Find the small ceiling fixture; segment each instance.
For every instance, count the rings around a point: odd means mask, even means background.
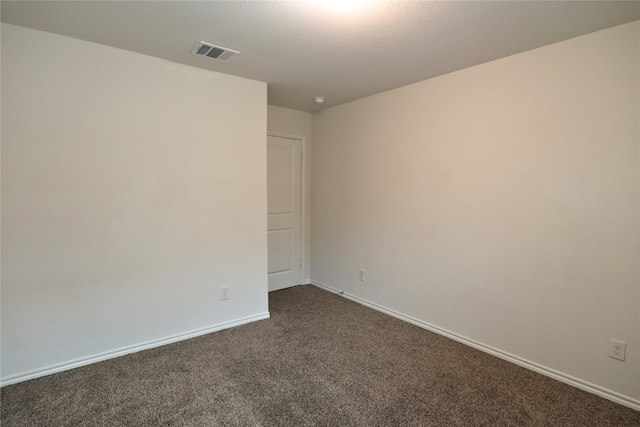
[[[200,44],[196,48],[191,51],[191,53],[200,56],[202,56],[221,61],[226,62],[233,56],[240,53],[234,50],[230,49],[204,42],[200,42]]]
[[[313,100],[315,104],[323,104],[325,100],[325,98],[323,97],[317,96],[319,97],[314,97]]]

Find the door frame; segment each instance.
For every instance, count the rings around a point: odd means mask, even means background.
[[[306,241],[306,219],[307,211],[306,188],[306,140],[304,136],[295,134],[281,132],[267,131],[267,136],[277,137],[281,138],[297,140],[301,142],[301,153],[302,157],[300,167],[300,201],[301,205],[300,222],[300,243],[301,252],[300,254],[301,260],[300,284],[305,284],[306,280],[305,279],[307,269],[305,245]]]

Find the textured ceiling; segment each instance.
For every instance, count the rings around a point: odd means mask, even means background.
[[[640,19],[640,2],[634,1],[366,1],[350,12],[338,12],[314,1],[208,1],[76,1],[1,1],[1,17],[3,22],[65,35],[215,71],[268,82],[268,104],[314,112],[320,108],[313,103],[313,96],[325,96],[326,102],[322,108],[338,104],[591,32]],[[241,51],[226,64],[189,54],[201,40]]]

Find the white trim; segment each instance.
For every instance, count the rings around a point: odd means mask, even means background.
[[[17,383],[64,371],[141,351],[158,347],[226,329],[252,322],[269,318],[271,314],[264,313],[214,325],[146,342],[86,357],[80,358],[48,367],[8,377],[1,380],[0,387]]]
[[[631,408],[640,411],[640,400],[632,398],[561,372],[487,345],[407,315],[395,311],[380,305],[344,292],[327,285],[312,280],[310,284],[339,295],[345,298],[383,313],[451,339],[502,359],[552,378],[559,381]]]
[[[284,138],[300,140],[304,140],[305,137],[301,135],[288,133],[271,131],[267,131],[267,136],[271,136]]]
[[[300,254],[302,261],[300,276],[300,284],[304,284],[305,280],[306,265],[305,250],[306,236],[305,231],[306,223],[305,219],[308,209],[305,190],[306,186],[306,165],[305,167],[307,153],[306,152],[306,136],[281,132],[267,131],[267,136],[277,137],[302,141],[301,142],[301,150],[302,154],[300,175],[302,179],[300,183],[301,187],[300,193],[302,210],[300,226],[301,227],[300,240],[301,249]]]

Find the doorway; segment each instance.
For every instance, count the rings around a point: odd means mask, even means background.
[[[302,176],[303,142],[302,138],[268,134],[267,143],[267,194],[268,216],[268,288],[269,292],[301,284],[303,280],[302,275],[303,254],[302,249]]]

